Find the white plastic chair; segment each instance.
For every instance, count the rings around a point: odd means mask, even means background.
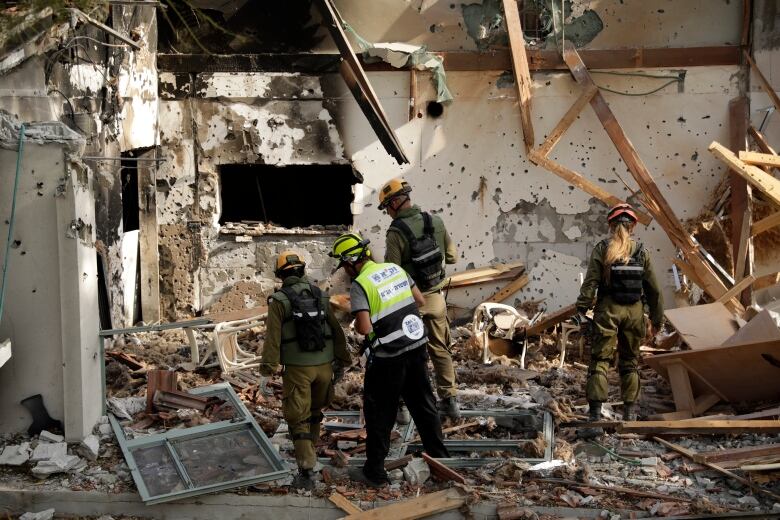
[[[253,328],[265,322],[268,313],[265,313],[254,317],[219,323],[214,326],[213,337],[213,349],[217,354],[218,360],[223,374],[246,369],[257,368],[260,364],[262,356],[250,353],[242,349],[238,343],[237,336],[239,332]]]
[[[473,333],[482,347],[482,362],[486,364],[491,363],[491,353],[488,346],[489,336],[500,337],[512,341],[517,330],[528,326],[531,322],[519,313],[515,308],[505,304],[485,302],[479,305],[475,310],[472,326]],[[524,338],[520,360],[520,367],[525,369],[525,358],[527,347],[527,342]]]

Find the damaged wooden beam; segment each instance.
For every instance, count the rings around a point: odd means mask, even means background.
[[[453,274],[449,279],[447,288],[456,288],[504,280],[510,280],[514,279],[523,273],[525,269],[524,264],[520,262],[505,264],[496,264],[491,266],[472,269]]]
[[[499,303],[504,301],[519,291],[527,285],[529,281],[528,274],[523,273],[500,289],[495,293],[485,300],[486,302]]]
[[[564,307],[541,319],[526,330],[526,336],[537,336],[545,331],[570,318],[577,312],[575,304],[571,304],[571,305]]]
[[[764,75],[750,55],[746,48],[744,51],[744,55],[750,66],[750,67],[756,75],[762,88],[771,100],[777,110],[780,110],[780,99],[771,84]]]
[[[588,194],[602,201],[608,206],[612,206],[625,202],[618,198],[584,177],[583,175],[560,164],[540,154],[534,150],[530,150],[529,157],[531,161],[547,170]],[[647,225],[652,221],[651,217],[646,213],[638,210],[637,215],[640,222]]]
[[[577,118],[582,111],[590,102],[593,97],[600,90],[595,85],[591,85],[583,91],[574,103],[567,111],[545,140],[536,150],[538,154],[546,158],[564,134]]]
[[[250,54],[171,54],[159,53],[156,58],[159,72],[190,73],[238,72],[283,72],[307,74],[337,73],[341,55],[330,53],[272,53]],[[709,47],[664,48],[593,49],[583,49],[579,51],[586,66],[591,69],[673,68],[684,68],[702,66],[740,65],[740,46],[713,46]],[[509,49],[487,51],[444,51],[435,53],[443,58],[446,72],[465,71],[504,71],[512,68],[512,59]],[[526,49],[529,71],[566,70],[567,66],[558,52],[554,50],[534,50]],[[403,71],[384,62],[367,63],[361,59],[364,69],[371,71]]]
[[[780,420],[701,420],[692,419],[688,420],[668,421],[631,421],[619,423],[616,429],[622,433],[634,433],[648,435],[712,435],[780,433]]]
[[[346,517],[351,520],[413,520],[459,508],[465,504],[466,498],[458,488],[452,488],[441,491],[422,495],[417,497],[359,513],[352,514]]]
[[[353,504],[343,495],[337,492],[333,492],[328,498],[330,502],[349,515],[354,515],[359,514],[363,512],[363,510]]]
[[[514,75],[517,92],[521,123],[526,152],[530,151],[534,145],[534,132],[531,111],[531,93],[532,81],[528,65],[528,60],[519,11],[516,0],[503,0],[504,19],[506,24],[512,60],[512,68]]]
[[[759,168],[743,161],[727,148],[715,141],[713,141],[707,149],[725,163],[735,172],[744,178],[751,184],[764,194],[772,203],[780,207],[780,181]]]
[[[753,253],[750,229],[753,217],[752,190],[750,185],[737,172],[729,171],[731,231],[732,243],[732,253],[734,260],[734,279],[738,282],[745,276],[752,274],[753,270]],[[749,117],[749,104],[747,96],[743,95],[729,101],[729,121],[730,147],[732,151],[740,153],[747,149],[747,129]],[[750,305],[752,298],[752,291],[749,286],[745,290],[733,295],[738,298],[743,305]]]
[[[775,168],[780,167],[780,156],[771,154],[747,151],[739,151],[739,159],[746,163],[759,166],[763,165]]]
[[[656,184],[645,165],[601,93],[597,92],[590,101],[591,106],[624,162],[639,186],[644,197],[643,202],[652,216],[664,230],[674,245],[681,250],[692,271],[696,272],[701,288],[714,299],[722,296],[727,290],[724,283],[707,263]],[[576,81],[586,89],[596,85],[572,42],[566,41],[564,45],[563,57]]]
[[[466,483],[465,478],[459,473],[443,464],[423,451],[422,456],[428,465],[432,474],[439,479],[443,481],[453,481],[462,484]]]
[[[343,28],[344,22],[331,0],[316,0],[315,2],[326,25],[342,57],[339,70],[344,80],[386,151],[400,164],[410,163],[395,132],[390,124],[379,100],[369,81],[361,64],[351,46]]]

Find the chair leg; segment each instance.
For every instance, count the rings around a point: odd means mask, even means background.
[[[528,344],[527,339],[524,339],[523,343],[522,352],[520,360],[520,367],[521,369],[525,369],[525,358],[527,350],[527,346]]]
[[[190,328],[184,328],[186,333],[189,341],[191,353],[191,358],[192,362],[197,366],[200,362],[199,350],[195,335],[194,330]]]

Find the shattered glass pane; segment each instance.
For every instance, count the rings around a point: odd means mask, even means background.
[[[165,445],[158,445],[150,447],[139,448],[132,450],[132,454],[150,496],[158,496],[182,490],[186,487]]]
[[[193,484],[197,487],[210,485],[258,476],[275,471],[265,456],[259,445],[248,430],[239,430],[223,434],[206,436],[174,442],[173,445]]]

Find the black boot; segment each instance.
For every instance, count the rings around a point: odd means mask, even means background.
[[[589,416],[588,418],[589,422],[597,422],[602,420],[602,402],[594,401],[589,401]],[[583,428],[577,431],[577,436],[582,439],[593,439],[602,435],[603,433],[603,429],[599,427],[591,427],[587,428]]]
[[[636,403],[630,402],[624,402],[623,407],[623,421],[636,421],[638,418],[638,408]]]
[[[306,469],[299,469],[298,473],[293,480],[291,487],[294,489],[299,489],[312,490],[315,486],[313,479],[311,478],[311,474],[310,470]]]

